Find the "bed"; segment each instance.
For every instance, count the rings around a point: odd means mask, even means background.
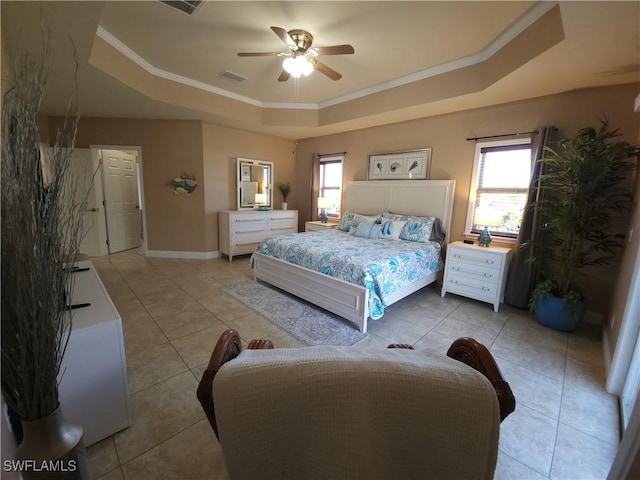
[[[431,264],[431,271],[412,278],[405,268],[400,284],[388,289],[382,288],[369,278],[364,282],[354,283],[335,277],[313,269],[326,262],[315,262],[319,264],[308,268],[270,255],[274,249],[281,247],[283,258],[298,256],[294,261],[300,263],[300,250],[296,250],[296,243],[326,243],[331,247],[336,241],[329,240],[343,233],[329,230],[279,236],[285,243],[280,247],[262,245],[252,256],[254,279],[264,281],[336,314],[355,324],[360,331],[366,332],[369,317],[379,319],[385,307],[438,280],[439,268],[433,268],[433,263],[439,261],[433,257],[433,252],[423,252],[425,263]],[[347,183],[345,212],[355,212],[365,215],[375,215],[385,212],[425,217],[429,216],[439,218],[445,235],[448,240],[455,185],[454,180],[409,181],[357,181]],[[331,263],[351,265],[351,258],[332,258]],[[356,277],[363,274],[355,272],[348,280],[356,281]],[[408,265],[417,265],[413,255]],[[345,239],[353,249],[360,248],[352,244]],[[395,242],[380,240],[390,245]],[[339,238],[354,237],[345,234]],[[413,245],[417,242],[401,242]]]

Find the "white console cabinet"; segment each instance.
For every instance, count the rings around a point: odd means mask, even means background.
[[[65,417],[71,422],[82,426],[85,447],[91,445],[129,426],[130,420],[128,384],[121,319],[94,268],[89,261],[78,263],[78,268],[87,270],[74,272],[75,282],[73,304],[89,303],[89,306],[73,310],[72,331],[62,362],[59,379],[59,396]]]
[[[254,252],[258,244],[268,237],[288,233],[296,233],[298,229],[298,212],[294,210],[274,210],[268,211],[246,210],[247,211],[220,211],[218,216],[219,240],[219,249],[220,253],[228,256],[230,263],[234,255],[246,254]]]
[[[510,254],[510,249],[499,247],[482,247],[457,241],[448,245],[446,255],[446,263],[441,296],[444,297],[447,292],[453,293],[493,304],[494,311],[498,313],[499,305],[503,302]]]

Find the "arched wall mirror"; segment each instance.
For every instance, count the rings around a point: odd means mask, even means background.
[[[268,209],[272,208],[273,202],[273,189],[272,185],[273,171],[273,162],[255,160],[237,157],[237,201],[238,209]]]

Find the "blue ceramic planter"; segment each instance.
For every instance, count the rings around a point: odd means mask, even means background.
[[[568,332],[573,330],[578,326],[582,319],[585,311],[585,306],[583,302],[578,303],[575,309],[569,308],[565,308],[566,303],[565,299],[549,295],[535,304],[534,309],[534,316],[538,322],[547,327],[556,330]]]

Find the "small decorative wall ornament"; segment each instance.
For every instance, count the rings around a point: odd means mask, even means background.
[[[191,195],[194,191],[197,185],[197,182],[194,176],[183,172],[180,176],[176,177],[169,182],[169,185],[172,186],[174,194],[179,195]]]

